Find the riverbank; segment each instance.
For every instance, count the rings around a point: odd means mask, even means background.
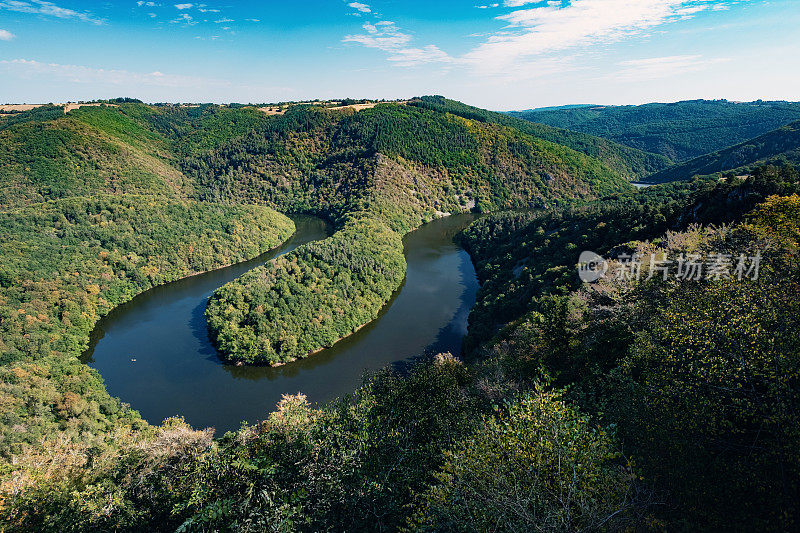
[[[458,353],[467,328],[467,317],[478,287],[473,266],[467,254],[452,242],[452,237],[474,219],[473,215],[457,215],[432,222],[408,234],[404,241],[407,272],[403,284],[377,317],[346,338],[310,357],[274,368],[267,366],[237,366],[222,364],[208,336],[203,317],[207,296],[226,281],[258,266],[257,260],[226,271],[216,271],[155,289],[109,315],[88,362],[103,376],[108,391],[137,409],[146,420],[155,424],[170,416],[181,415],[195,427],[215,427],[218,434],[238,428],[243,421],[256,422],[271,412],[284,394],[305,393],[310,401],[320,403],[350,394],[360,385],[364,372],[372,372],[420,354],[447,351]],[[303,225],[298,222],[298,233],[293,237],[305,241]]]

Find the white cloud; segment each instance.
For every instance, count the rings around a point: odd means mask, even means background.
[[[3,41],[9,41],[16,37],[14,34],[6,30],[2,29],[0,29],[0,40]]]
[[[421,47],[410,46],[413,39],[410,35],[400,31],[394,22],[382,20],[375,23],[366,23],[361,26],[367,33],[346,35],[343,41],[347,43],[356,43],[371,48],[377,49],[389,53],[388,60],[399,66],[413,66],[425,63],[448,63],[454,61],[449,55],[434,45],[428,45]]]
[[[180,4],[175,4],[175,8],[179,10],[183,10],[190,9],[194,6],[190,3],[182,3]]]
[[[622,69],[606,78],[624,81],[645,81],[670,77],[691,72],[701,71],[712,65],[728,61],[730,60],[726,58],[705,59],[700,55],[678,55],[671,56],[648,58],[624,61],[618,64]]]
[[[190,76],[172,75],[156,71],[148,73],[140,73],[117,69],[106,69],[77,65],[69,65],[53,63],[45,63],[34,60],[24,59],[14,59],[12,60],[0,60],[0,71],[6,75],[27,79],[40,77],[44,79],[64,81],[89,85],[138,86],[146,86],[180,88],[195,88],[204,84],[210,87],[231,86],[230,81]]]
[[[366,23],[361,27],[368,33],[364,34],[345,35],[344,42],[358,43],[370,48],[374,48],[388,52],[393,52],[407,44],[411,41],[411,36],[400,32],[394,24],[383,20],[384,24],[379,27],[370,23]]]
[[[568,4],[551,2],[533,7],[513,10],[496,18],[507,23],[506,28],[493,34],[482,44],[467,54],[464,59],[485,73],[505,71],[513,65],[537,57],[575,47],[615,41],[644,34],[647,30],[663,24],[691,17],[706,9],[726,3],[718,0],[573,0]],[[518,7],[538,2],[531,0],[506,0],[505,7]]]
[[[96,17],[89,12],[81,12],[66,8],[60,7],[50,2],[41,0],[22,1],[18,0],[9,0],[0,2],[0,9],[3,9],[16,12],[36,14],[66,19],[72,18],[86,22],[97,24],[102,24],[106,21]]]
[[[139,7],[145,6],[148,7],[157,7],[161,6],[161,4],[151,1],[144,1],[140,0],[136,2]]]
[[[187,26],[192,26],[198,24],[198,22],[194,20],[192,16],[187,13],[182,13],[175,19],[169,22],[172,23],[181,23]]]
[[[344,42],[355,43],[387,52],[389,62],[405,66],[435,62],[468,65],[481,74],[504,77],[513,76],[530,78],[540,76],[542,72],[552,73],[573,70],[571,63],[574,50],[635,37],[641,37],[657,26],[694,17],[701,12],[752,0],[505,0],[502,6],[513,9],[494,18],[505,23],[505,27],[488,35],[482,43],[461,57],[453,58],[435,45],[413,46],[411,34],[401,32],[390,20],[363,24],[364,33],[345,35]],[[486,9],[499,6],[494,3],[475,6]]]
[[[400,66],[405,66],[409,67],[427,63],[448,63],[453,60],[448,54],[434,45],[427,45],[421,48],[403,48],[392,53],[388,58],[388,60]]]
[[[348,4],[348,6],[362,13],[370,13],[371,9],[369,5],[363,3],[357,2],[352,2]]]

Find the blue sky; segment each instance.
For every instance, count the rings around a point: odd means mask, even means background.
[[[43,102],[131,96],[150,101],[266,102],[320,98],[404,98],[425,94],[441,94],[479,106],[501,110],[580,103],[623,104],[701,98],[800,100],[800,0],[558,0],[544,1],[372,0],[284,1],[180,3],[160,1],[89,2],[73,0],[0,0],[0,103]]]

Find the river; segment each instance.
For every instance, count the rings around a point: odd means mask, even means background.
[[[214,427],[218,434],[239,428],[243,421],[254,423],[266,417],[284,393],[305,393],[311,402],[323,402],[353,392],[365,373],[427,353],[446,351],[458,353],[467,327],[467,315],[475,301],[478,283],[469,255],[452,241],[454,236],[474,219],[474,215],[457,215],[436,220],[406,235],[404,242],[408,267],[405,282],[376,320],[332,347],[306,358],[280,367],[239,367],[222,364],[208,336],[204,314],[208,297],[217,288],[253,268],[304,243],[324,238],[331,232],[327,224],[313,217],[297,217],[297,232],[284,245],[253,260],[153,288],[112,311],[97,324],[84,360],[100,372],[110,393],[133,407],[148,421],[156,424],[168,417],[178,415],[197,428]]]

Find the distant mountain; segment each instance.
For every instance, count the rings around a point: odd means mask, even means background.
[[[599,105],[595,104],[570,104],[572,105],[551,106],[547,106],[535,108],[519,111],[520,112],[536,112],[547,111],[564,110],[581,108],[596,107]]]
[[[647,178],[647,182],[660,183],[688,179],[697,175],[706,175],[722,172],[736,172],[740,174],[746,174],[754,167],[766,164],[787,164],[800,165],[800,121],[796,121],[755,138],[719,151],[701,156],[679,165],[666,169]]]
[[[604,138],[532,122],[504,114],[481,109],[439,96],[425,96],[409,100],[408,105],[426,108],[436,111],[449,113],[473,120],[507,126],[537,138],[563,145],[602,161],[605,165],[631,180],[638,179],[668,167],[671,162],[663,156],[646,152],[610,141]]]
[[[655,103],[636,106],[584,106],[561,109],[545,109],[511,112],[511,116],[606,138],[640,150],[660,154],[676,162],[682,162],[750,139],[796,120],[800,119],[800,103],[758,101],[746,103],[739,103],[722,100],[694,100],[672,103]]]

